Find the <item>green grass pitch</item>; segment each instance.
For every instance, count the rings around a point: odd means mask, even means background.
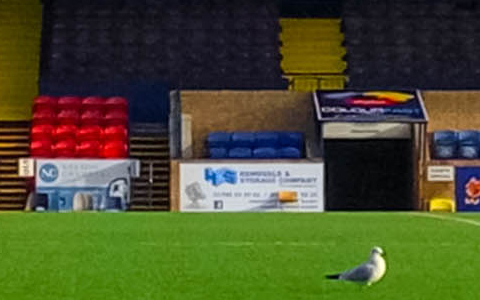
[[[264,213],[183,214],[179,213],[72,213],[66,214],[0,213],[0,300],[131,299],[300,299],[456,299],[478,299],[480,292],[480,214],[374,213],[322,213],[318,214]],[[384,280],[370,287],[361,287],[357,284],[324,280],[325,274],[344,270],[364,261],[373,245],[380,245],[387,251],[388,270]]]

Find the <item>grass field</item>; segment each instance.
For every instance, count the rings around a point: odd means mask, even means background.
[[[0,213],[0,299],[50,299],[278,299],[469,299],[478,299],[480,292],[477,281],[480,277],[480,214],[370,213],[283,214],[279,213],[226,214],[132,213],[113,214],[103,213],[41,214]],[[387,251],[388,269],[386,277],[379,283],[371,287],[361,287],[351,283],[323,280],[326,273],[341,271],[365,260],[373,245],[380,245]]]

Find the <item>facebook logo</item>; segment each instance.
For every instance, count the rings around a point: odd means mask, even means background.
[[[237,172],[233,170],[225,168],[217,169],[219,170],[214,170],[211,168],[206,168],[205,171],[205,179],[207,182],[211,182],[214,186],[217,186],[223,183],[237,184]]]

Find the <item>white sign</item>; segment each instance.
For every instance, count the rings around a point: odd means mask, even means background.
[[[403,139],[411,137],[411,124],[405,123],[396,123],[354,122],[327,122],[323,124],[323,138],[328,139],[337,139],[341,138],[352,139],[363,139],[367,138],[376,139],[383,139],[387,138],[394,139],[396,138]]]
[[[82,201],[84,197],[89,197],[90,205],[86,205],[86,209],[103,210],[125,210],[130,200],[130,177],[138,173],[139,164],[137,160],[119,159],[38,159],[36,162],[36,175],[35,179],[36,187],[36,194],[47,194],[48,204],[48,210],[54,210],[67,211],[75,208],[77,202]]]
[[[427,171],[427,179],[428,181],[439,182],[453,182],[455,177],[454,174],[454,167],[452,166],[428,166]]]
[[[18,161],[18,175],[21,177],[33,177],[35,174],[35,167],[34,169],[35,164],[35,160],[31,158],[20,158]]]
[[[320,162],[276,163],[217,163],[180,163],[180,211],[202,212],[243,211],[301,211],[320,212],[324,210],[323,181],[324,164]],[[282,197],[288,195],[287,199]]]
[[[132,169],[136,169],[135,163],[128,160],[118,159],[38,159],[36,165],[36,187],[96,187],[100,186],[105,187],[109,185],[111,181],[120,178],[124,178],[129,181]]]

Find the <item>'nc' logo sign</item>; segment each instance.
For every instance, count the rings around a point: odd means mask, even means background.
[[[225,182],[228,183],[232,184],[236,184],[237,182],[237,172],[233,170],[225,168],[214,170],[211,168],[206,168],[205,171],[205,179],[208,183],[209,180],[214,186],[217,186]]]
[[[54,181],[58,178],[59,174],[58,169],[55,165],[47,163],[42,166],[39,171],[39,175],[42,181],[49,183]]]

